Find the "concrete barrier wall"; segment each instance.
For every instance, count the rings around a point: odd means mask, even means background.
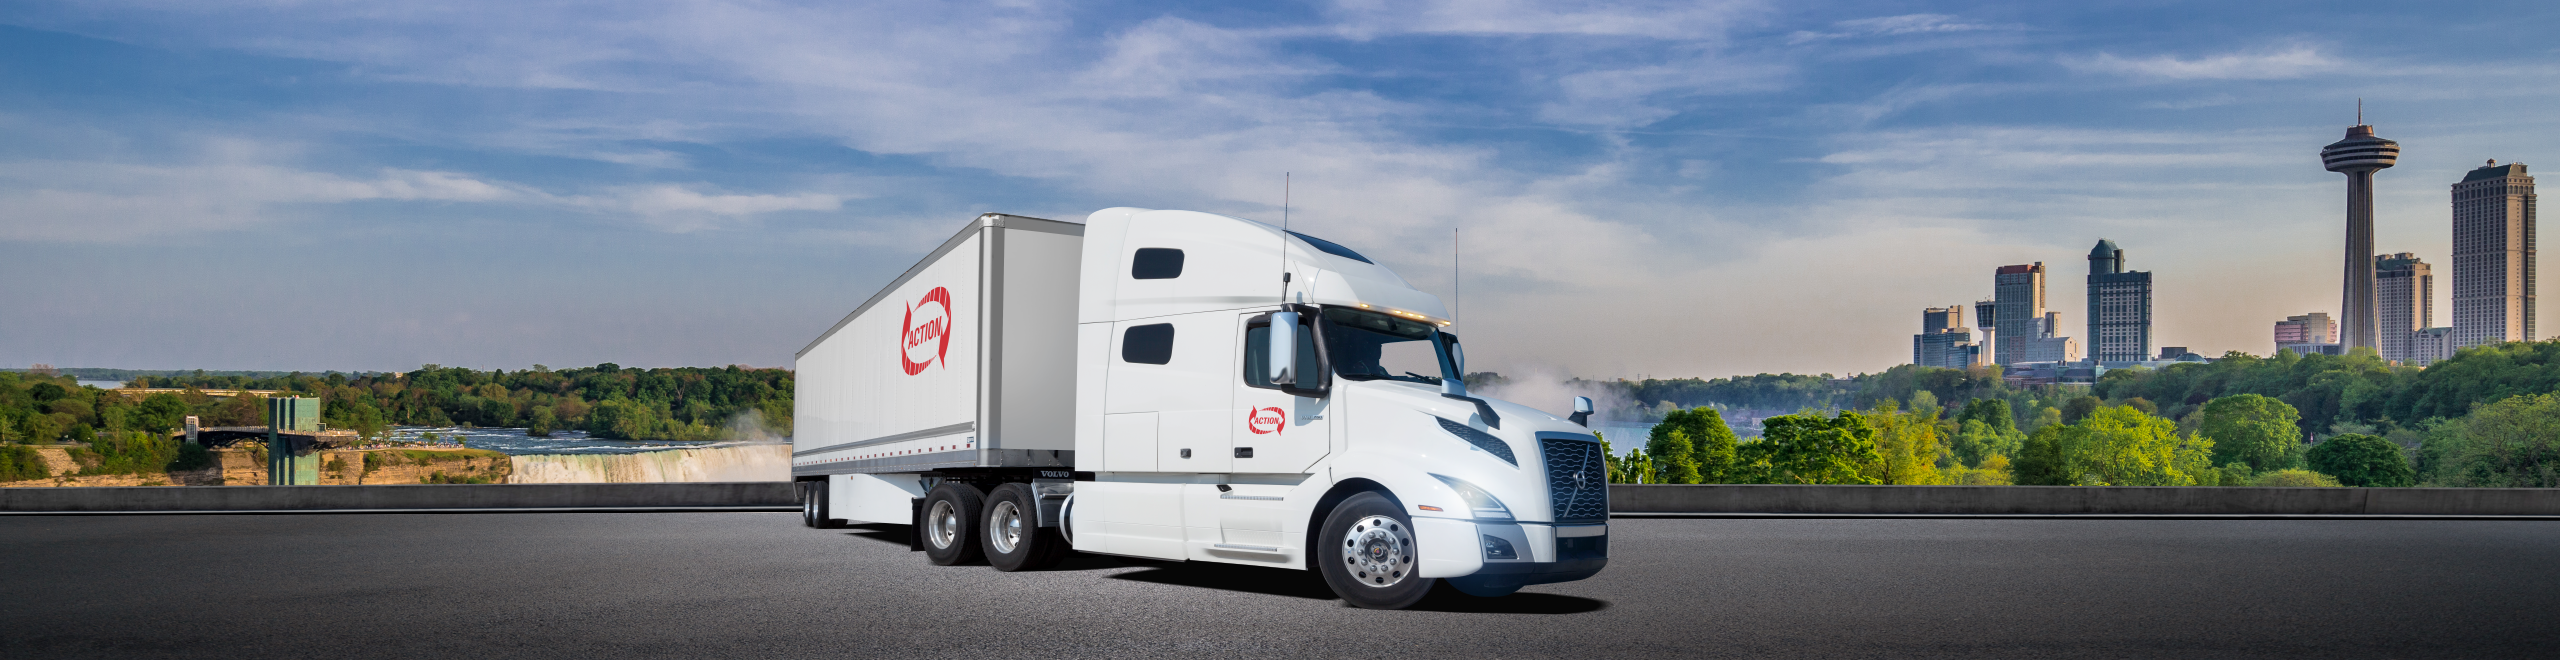
[[[2560,489],[2350,488],[2186,488],[2164,487],[1670,485],[1612,485],[1612,511],[1637,514],[1950,515],[2127,515],[2560,516]]]
[[[786,482],[722,482],[706,483],[257,486],[45,488],[0,488],[0,512],[260,511],[317,510],[702,508],[707,507],[798,507],[793,484]]]
[[[1612,511],[1629,514],[1761,515],[2105,515],[2560,516],[2560,489],[2471,489],[2042,487],[1699,485],[1612,485]],[[693,483],[29,488],[0,489],[0,512],[279,511],[442,509],[569,509],[759,507],[796,507],[796,495],[789,482]]]

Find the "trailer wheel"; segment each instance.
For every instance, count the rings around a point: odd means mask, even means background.
[[[1372,491],[1349,496],[1327,515],[1314,556],[1310,557],[1334,592],[1355,606],[1372,609],[1401,609],[1412,605],[1427,595],[1438,579],[1420,577],[1416,571],[1418,556],[1410,520],[1392,500]]]
[[[1037,570],[1047,568],[1057,563],[1065,555],[1066,542],[1055,529],[1042,527],[1037,523],[1038,506],[1035,492],[1027,484],[1007,483],[996,488],[987,500],[983,538],[983,551],[991,565],[1001,571]]]
[[[936,565],[954,565],[975,561],[982,556],[979,540],[983,498],[979,490],[969,484],[947,481],[935,487],[929,494],[923,506],[922,534],[928,559]]]
[[[801,507],[802,520],[804,527],[814,528],[818,526],[819,514],[816,508],[817,499],[814,495],[814,483],[803,481],[795,484],[795,488]]]
[[[800,482],[800,490],[804,525],[813,528],[832,529],[845,527],[844,522],[840,519],[832,518],[829,503],[827,481],[818,481]]]

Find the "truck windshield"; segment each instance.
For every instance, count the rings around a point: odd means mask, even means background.
[[[1452,363],[1444,357],[1446,348],[1437,340],[1437,327],[1431,324],[1353,308],[1329,307],[1322,312],[1327,324],[1325,335],[1327,354],[1337,375],[1350,380],[1390,379],[1437,385],[1447,376],[1444,366]]]

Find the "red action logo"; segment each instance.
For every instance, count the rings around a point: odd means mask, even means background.
[[[951,296],[945,288],[935,287],[907,309],[901,335],[902,350],[901,355],[902,367],[907,375],[917,375],[939,360],[947,369],[947,352],[953,321]],[[923,322],[919,323],[919,311],[923,312]],[[938,310],[928,305],[939,304]]]
[[[1256,434],[1268,434],[1281,433],[1285,431],[1286,420],[1285,413],[1279,407],[1264,407],[1249,410],[1247,419],[1249,431]]]

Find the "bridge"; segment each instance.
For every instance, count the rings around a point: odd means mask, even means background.
[[[348,430],[297,430],[288,429],[275,431],[279,438],[298,448],[312,447],[333,448],[352,444],[359,439],[358,433]],[[263,441],[268,437],[270,426],[231,426],[227,427],[203,427],[198,429],[196,441],[207,447],[224,447],[243,441]],[[173,439],[184,440],[186,434],[182,431],[171,434]]]

